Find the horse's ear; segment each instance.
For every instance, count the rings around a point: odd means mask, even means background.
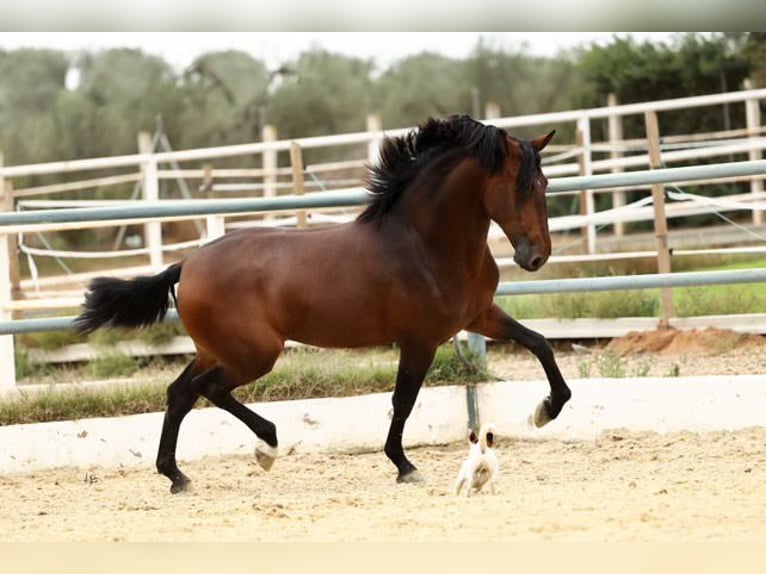
[[[530,141],[530,143],[535,150],[539,152],[543,150],[547,145],[553,137],[556,131],[557,130],[553,130],[545,136],[540,137]]]

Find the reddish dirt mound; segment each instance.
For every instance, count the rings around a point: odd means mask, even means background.
[[[622,337],[614,339],[607,345],[606,349],[622,356],[643,353],[657,353],[665,355],[690,356],[697,356],[716,355],[727,352],[749,350],[766,349],[766,338],[759,335],[750,334],[720,329],[709,328],[702,330],[681,331],[674,329],[661,329],[645,332],[632,332]]]

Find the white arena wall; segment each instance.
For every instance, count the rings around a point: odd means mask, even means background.
[[[766,425],[766,375],[615,379],[577,379],[569,381],[574,395],[558,419],[540,430],[531,426],[528,418],[549,387],[545,381],[500,382],[477,385],[477,399],[481,420],[494,422],[500,440],[590,440],[609,430],[669,432],[686,430],[693,432],[722,431]],[[163,418],[162,412],[138,415],[0,427],[0,473],[9,474],[30,472],[53,467],[153,467]],[[277,424],[281,455],[300,453],[382,451],[390,419],[390,392],[362,396],[259,403],[248,406]],[[423,388],[404,432],[405,447],[452,443],[465,439],[468,419],[465,387],[459,386]],[[218,455],[252,455],[255,438],[240,421],[218,408],[194,409],[182,424],[177,454],[180,462]]]

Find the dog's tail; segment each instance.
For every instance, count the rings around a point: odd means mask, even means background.
[[[483,424],[480,429],[478,438],[480,449],[482,453],[486,452],[487,448],[494,448],[495,442],[495,430],[493,425],[489,424]]]

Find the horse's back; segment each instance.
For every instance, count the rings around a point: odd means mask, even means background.
[[[225,329],[247,334],[251,329],[272,331],[277,337],[321,346],[338,347],[366,346],[388,342],[394,334],[382,324],[390,271],[385,269],[384,259],[373,239],[364,233],[363,227],[350,224],[314,230],[286,230],[267,228],[251,228],[227,235],[193,253],[184,263],[178,290],[180,316],[191,337],[209,340]]]

